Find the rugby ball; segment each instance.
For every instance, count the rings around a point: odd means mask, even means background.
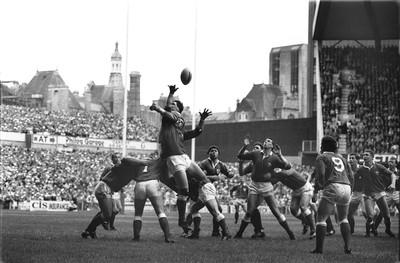
[[[180,78],[181,78],[181,82],[185,85],[189,84],[192,78],[192,74],[189,68],[184,68],[181,73]]]

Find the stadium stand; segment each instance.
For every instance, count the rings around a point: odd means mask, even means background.
[[[399,99],[400,92],[399,88],[400,74],[400,57],[398,53],[398,47],[392,46],[383,47],[381,51],[377,51],[374,47],[323,47],[320,57],[321,71],[321,81],[324,134],[334,136],[339,141],[344,137],[347,152],[360,152],[366,148],[373,149],[376,153],[387,154],[398,154],[398,145],[400,145],[400,103]],[[343,72],[340,71],[345,67],[343,59],[346,55],[351,55],[347,82],[343,78]]]
[[[35,133],[46,133],[58,135],[76,136],[105,139],[122,139],[122,134],[123,122],[122,117],[118,115],[99,113],[90,113],[82,111],[73,110],[68,112],[62,111],[50,111],[41,109],[10,105],[1,105],[1,121],[0,130],[2,131],[26,133],[30,129]],[[157,128],[145,122],[140,117],[132,117],[128,119],[127,134],[127,140],[143,140],[155,142],[159,133]]]

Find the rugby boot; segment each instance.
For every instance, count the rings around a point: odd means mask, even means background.
[[[89,233],[91,238],[94,239],[98,238],[97,234],[95,233],[97,232],[93,232]]]
[[[228,228],[226,226],[222,232],[222,236],[221,240],[224,241],[225,241],[232,238],[232,236]]]
[[[189,233],[190,229],[191,230],[190,226],[189,228],[187,222],[182,222],[180,223],[179,224],[179,228],[180,226],[183,230],[183,234],[182,232],[181,237],[188,237]]]
[[[385,232],[385,233],[391,237],[395,237],[395,235],[391,230],[391,223],[390,221],[386,222],[386,221],[384,222],[386,227]]]
[[[255,233],[251,236],[253,239],[260,239],[265,238],[265,232],[264,234],[263,230],[260,231]]]
[[[110,231],[110,225],[108,221],[102,221],[101,225],[102,225],[104,229],[108,231],[109,229]]]
[[[194,229],[189,236],[186,237],[189,239],[199,239],[199,235],[200,229]]]
[[[172,235],[166,235],[165,238],[165,242],[168,243],[176,243],[176,241],[170,236]]]
[[[385,233],[391,237],[395,237],[395,235],[390,229],[386,229],[385,232]]]
[[[87,239],[90,235],[91,234],[87,231],[83,231],[81,234],[82,238],[83,238]]]
[[[213,237],[220,237],[221,235],[219,231],[213,231],[211,235]]]
[[[83,238],[87,239],[89,236],[93,239],[98,238],[97,234],[95,233],[97,232],[90,232],[86,230],[81,233],[82,238]]]

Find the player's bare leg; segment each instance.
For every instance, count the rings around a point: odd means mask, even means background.
[[[225,241],[226,240],[230,239],[232,236],[226,224],[225,217],[219,210],[218,207],[218,203],[216,199],[217,198],[215,198],[207,201],[205,205],[209,211],[213,216],[216,220],[220,226],[222,230],[222,236],[221,240]]]
[[[290,228],[284,215],[280,212],[278,208],[277,203],[273,195],[269,195],[264,198],[272,213],[278,221],[280,224],[285,230],[289,236],[291,240],[295,240],[296,239],[294,234]]]
[[[257,207],[258,203],[258,197],[260,197],[256,194],[251,194],[248,196],[247,207],[247,211],[243,218],[242,219],[240,227],[236,234],[233,237],[239,239],[242,238],[243,233],[250,222],[251,220],[252,214],[255,208]]]
[[[149,199],[159,219],[159,222],[160,226],[164,233],[165,241],[167,243],[176,243],[176,241],[172,238],[169,227],[169,223],[165,213],[164,211],[163,202],[162,196],[158,196],[150,197]]]
[[[347,254],[351,254],[351,249],[349,249],[350,235],[350,226],[347,218],[348,212],[348,205],[337,205],[336,207],[337,211],[340,228],[342,237],[343,237],[344,243],[344,252]]]
[[[317,216],[316,231],[316,247],[315,249],[311,251],[311,253],[322,254],[323,250],[324,242],[326,234],[326,228],[327,224],[326,221],[328,217],[332,214],[334,207],[334,205],[328,201],[322,198],[320,201],[318,208]]]
[[[391,230],[391,222],[389,209],[387,204],[385,196],[383,196],[377,200],[377,204],[379,208],[383,218],[384,218],[384,222],[386,227],[385,229],[385,233],[391,237],[395,237],[395,235]]]
[[[373,222],[375,211],[374,207],[375,203],[371,198],[368,197],[364,199],[364,200],[366,211],[367,216],[366,221],[366,232],[365,237],[370,237],[370,236],[371,231],[374,235],[377,235],[377,230],[376,232],[374,221]]]

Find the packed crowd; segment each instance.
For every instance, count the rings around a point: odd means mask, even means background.
[[[105,167],[111,165],[110,153],[106,152],[96,152],[85,150],[81,150],[73,152],[56,151],[52,150],[33,148],[29,150],[23,147],[8,145],[1,145],[2,169],[0,201],[4,204],[7,201],[20,202],[34,200],[39,200],[76,201],[80,204],[86,203],[88,205],[95,202],[94,189],[99,179],[101,173]],[[228,166],[236,175],[231,179],[224,177],[219,181],[215,183],[219,199],[222,204],[227,204],[231,201],[230,194],[230,189],[242,180],[248,185],[251,177],[247,176],[240,177],[238,171],[238,163],[227,163]],[[281,207],[287,207],[290,202],[290,193],[288,188],[279,183],[275,185],[275,193],[276,199]],[[134,181],[124,192],[125,198],[127,202],[134,201],[133,190]],[[312,168],[308,166],[294,165],[294,168],[307,176],[311,174]],[[163,191],[168,198],[175,199],[167,187],[163,185]],[[147,156],[143,154],[138,154],[133,156],[139,158],[143,158]],[[172,202],[167,199],[167,203]]]
[[[30,129],[34,133],[46,133],[60,135],[86,137],[104,139],[122,139],[123,119],[120,115],[89,112],[73,110],[68,112],[60,111],[50,111],[38,108],[33,108],[1,104],[1,110],[0,131],[27,133]],[[158,129],[148,124],[138,117],[134,116],[127,119],[127,140],[136,140],[157,141]]]
[[[366,148],[372,149],[377,153],[394,153],[400,143],[400,103],[398,99],[400,95],[399,83],[400,79],[400,57],[398,53],[398,47],[384,47],[381,51],[377,51],[373,48],[361,47],[323,47],[320,60],[321,70],[321,81],[324,134],[338,138],[340,133],[347,134],[347,152],[360,152]],[[351,119],[342,122],[339,117],[340,114],[348,114]]]

